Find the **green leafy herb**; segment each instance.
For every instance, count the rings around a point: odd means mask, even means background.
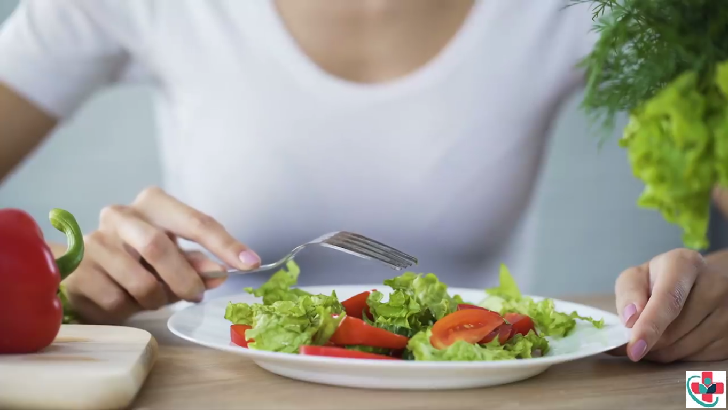
[[[594,28],[599,34],[599,39],[592,51],[580,64],[588,70],[588,82],[582,106],[589,115],[607,131],[613,128],[615,115],[620,112],[630,113],[630,120],[620,144],[628,150],[633,173],[647,185],[637,202],[640,207],[659,210],[666,220],[681,227],[685,246],[696,249],[708,248],[707,233],[711,192],[716,183],[725,187],[727,180],[725,173],[728,145],[728,131],[724,81],[728,81],[723,63],[728,60],[728,8],[723,0],[572,0],[571,4],[590,3],[593,7]]]
[[[599,38],[593,50],[582,62],[582,66],[588,69],[589,78],[583,105],[587,112],[602,120],[603,125],[610,127],[614,124],[614,115],[622,111],[630,112],[656,95],[661,89],[681,75],[690,71],[697,72],[701,81],[701,88],[709,83],[717,64],[728,59],[728,11],[723,0],[572,0],[571,4],[588,3],[592,5],[595,30],[599,33]]]

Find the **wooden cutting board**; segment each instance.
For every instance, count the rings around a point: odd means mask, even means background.
[[[28,355],[0,355],[0,409],[105,410],[123,409],[130,406],[156,360],[158,347],[155,339],[145,330],[127,327],[105,326],[63,325],[54,343],[42,352]]]

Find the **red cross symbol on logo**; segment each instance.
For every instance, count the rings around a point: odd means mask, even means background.
[[[702,394],[702,400],[706,402],[713,402],[713,394],[717,394],[719,395],[724,393],[724,383],[713,383],[713,372],[702,372],[701,383],[692,383],[691,388],[692,392],[696,394]]]

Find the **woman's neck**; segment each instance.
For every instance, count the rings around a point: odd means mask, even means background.
[[[476,0],[351,0],[343,1],[317,0],[275,0],[280,15],[290,33],[306,54],[325,71],[350,81],[369,83],[383,82],[403,76],[426,64],[444,48],[461,28]]]

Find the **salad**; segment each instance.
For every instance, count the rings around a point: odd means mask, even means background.
[[[549,352],[549,340],[568,336],[575,328],[578,320],[585,321],[600,329],[604,321],[557,311],[551,298],[538,301],[522,295],[506,266],[501,264],[499,287],[486,289],[484,299],[477,304],[466,303],[459,295],[449,295],[447,286],[432,273],[422,274],[406,272],[383,283],[392,290],[386,301],[382,292],[374,289],[340,301],[336,294],[311,294],[295,287],[301,269],[292,260],[258,289],[246,288],[246,292],[262,299],[262,303],[228,303],[224,317],[232,323],[230,328],[231,340],[236,345],[250,349],[306,355],[366,359],[437,361],[475,361],[519,359],[539,357]]]

